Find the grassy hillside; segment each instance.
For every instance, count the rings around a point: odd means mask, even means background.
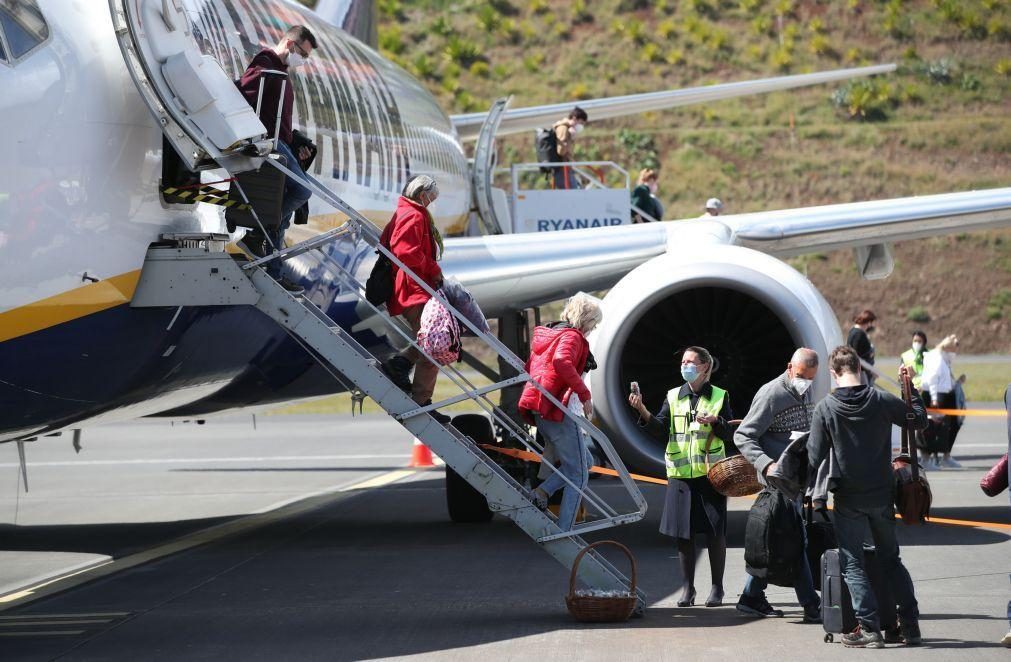
[[[998,0],[821,0],[651,0],[463,0],[380,0],[380,50],[423,81],[451,112],[482,110],[498,96],[513,94],[515,107],[886,62],[900,64],[896,74],[839,86],[816,88],[598,122],[580,136],[578,158],[615,160],[632,171],[647,165],[662,169],[661,194],[669,219],[697,216],[706,197],[720,196],[730,213],[1002,186],[1011,183],[1011,4]],[[884,317],[879,351],[890,354],[900,350],[909,328],[923,325],[933,337],[955,330],[967,338],[969,352],[1011,352],[1011,232],[909,242],[897,247],[897,272],[887,281],[865,282],[857,278],[850,253],[810,256],[793,261],[825,293],[842,320],[863,306],[875,309]],[[524,135],[502,140],[502,162],[534,160],[531,138]]]

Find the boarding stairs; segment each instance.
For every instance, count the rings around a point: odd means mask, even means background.
[[[349,267],[336,260],[324,249],[337,239],[368,243],[388,258],[432,296],[438,294],[379,242],[379,232],[368,220],[309,175],[295,174],[275,160],[265,161],[289,177],[295,177],[348,220],[339,227],[266,256],[243,262],[223,251],[228,235],[168,235],[149,248],[132,307],[252,305],[276,322],[328,371],[358,397],[368,396],[486,498],[490,509],[507,517],[569,570],[579,553],[588,547],[581,534],[641,520],[647,510],[645,501],[607,437],[584,418],[574,416],[526,372],[524,363],[494,336],[484,333],[444,300],[446,306],[458,321],[517,371],[517,375],[480,388],[454,366],[440,366],[441,373],[459,387],[461,394],[422,407],[388,378],[379,359],[303,294],[292,294],[266,273],[264,266],[312,252],[334,269],[344,289],[355,294],[370,313],[427,357],[403,322],[365,300],[364,286]],[[499,409],[488,396],[501,388],[530,381],[599,445],[616,472],[632,507],[621,513],[588,487],[581,491],[585,508],[600,518],[576,524],[571,531],[562,531],[551,514],[538,509],[530,491],[505,471],[481,446],[449,424],[443,425],[430,415],[434,410],[466,400],[473,401],[524,448],[540,457],[544,451],[534,436]],[[578,566],[577,578],[590,589],[628,592],[631,580],[594,550],[589,551]],[[643,612],[645,594],[638,592],[638,612]]]

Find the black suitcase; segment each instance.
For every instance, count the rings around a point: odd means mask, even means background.
[[[857,623],[849,591],[842,576],[840,554],[838,549],[829,549],[824,552],[821,562],[821,590],[823,627],[826,633],[824,640],[827,644],[834,641],[834,635],[851,632],[856,628]],[[865,570],[878,604],[878,616],[883,631],[894,628],[897,624],[895,600],[877,560],[875,550],[869,547],[864,547]]]
[[[823,510],[819,511],[820,519],[816,521],[814,517],[814,510],[810,500],[805,500],[804,512],[805,516],[805,528],[807,540],[806,560],[810,568],[815,590],[822,591],[821,579],[822,575],[820,571],[822,557],[825,551],[838,548],[833,525],[828,517],[827,512]]]

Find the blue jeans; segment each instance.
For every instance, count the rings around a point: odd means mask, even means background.
[[[813,607],[817,608],[820,604],[820,599],[814,587],[812,572],[806,558],[807,544],[806,532],[803,532],[803,545],[804,555],[800,561],[799,573],[793,585],[800,605],[804,607]],[[763,578],[758,578],[749,574],[746,580],[743,595],[750,597],[764,597],[764,592],[768,586],[768,582]],[[802,516],[801,507],[797,502],[793,502],[799,516]]]
[[[869,528],[883,576],[888,580],[898,606],[898,615],[903,622],[912,623],[918,621],[919,613],[911,578],[901,561],[895,531],[894,507],[890,504],[883,506],[850,508],[836,500],[834,522],[844,578],[851,595],[856,618],[865,630],[880,631],[876,599],[864,569],[864,541]]]
[[[269,237],[274,249],[279,250],[283,249],[284,234],[290,225],[293,213],[311,198],[311,191],[300,183],[286,176],[281,214],[281,222],[275,230],[268,231]],[[286,167],[297,175],[302,175],[304,173],[289,146],[279,139],[276,143],[276,151],[284,157]],[[282,264],[279,259],[268,263],[266,271],[275,279],[280,277]]]
[[[565,418],[559,422],[548,421],[535,414],[537,429],[552,445],[560,462],[560,469],[554,472],[538,487],[550,497],[557,489],[564,488],[559,511],[558,524],[561,529],[567,531],[573,527],[581,498],[581,493],[564,482],[563,475],[582,491],[588,483],[590,459],[588,451],[583,443],[578,426],[571,419]]]

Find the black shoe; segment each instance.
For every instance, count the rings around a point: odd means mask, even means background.
[[[852,633],[844,634],[842,638],[843,645],[847,647],[860,648],[868,648],[879,649],[884,647],[884,641],[882,635],[878,632],[864,630],[861,626],[858,626]]]
[[[901,641],[906,645],[913,646],[922,644],[922,639],[920,629],[917,621],[913,621],[908,623],[900,621],[899,628],[901,635]]]
[[[803,615],[802,622],[806,624],[820,624],[823,622],[820,605],[814,604],[816,605],[807,605],[803,607]]]
[[[751,616],[762,617],[775,617],[780,618],[784,616],[783,611],[773,608],[764,596],[753,597],[742,594],[735,608],[740,612]]]
[[[384,372],[394,384],[406,393],[410,394],[412,390],[412,386],[410,378],[410,373],[412,366],[411,362],[405,357],[398,354],[393,356],[384,363],[382,367]]]
[[[696,590],[692,587],[689,594],[682,593],[682,598],[677,601],[677,606],[683,608],[687,607],[694,606],[695,602],[696,594]]]
[[[705,602],[705,606],[710,608],[722,606],[724,595],[723,587],[713,586],[710,595]]]
[[[429,410],[429,415],[439,423],[444,426],[449,425],[452,420],[450,416],[443,414],[436,410]]]
[[[292,294],[300,294],[304,293],[304,289],[301,285],[282,276],[277,282],[287,291]]]
[[[900,626],[895,625],[891,627],[883,627],[882,631],[883,639],[886,644],[898,644],[903,643]]]

